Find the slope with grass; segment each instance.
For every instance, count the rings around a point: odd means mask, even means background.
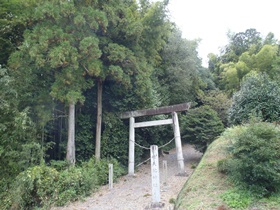
[[[177,198],[175,208],[177,210],[212,210],[216,209],[220,210],[233,209],[266,210],[280,210],[280,195],[276,195],[266,198],[259,199],[255,197],[248,191],[240,190],[228,179],[226,175],[219,172],[217,165],[219,161],[225,159],[227,156],[227,149],[231,144],[231,137],[240,133],[243,126],[229,129],[219,138],[214,141],[208,148],[201,161],[192,175],[185,184]]]

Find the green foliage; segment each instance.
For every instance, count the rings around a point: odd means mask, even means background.
[[[14,209],[35,209],[39,207],[49,208],[52,205],[65,205],[67,202],[76,200],[80,197],[87,196],[98,187],[107,183],[108,181],[108,165],[109,163],[113,164],[114,170],[114,180],[125,172],[123,169],[115,159],[107,160],[103,159],[97,162],[93,158],[86,162],[83,163],[79,166],[73,167],[71,166],[67,168],[56,170],[55,168],[44,165],[34,166],[20,173],[15,179],[9,194],[8,194],[3,198],[9,201],[9,205]],[[7,204],[5,209],[8,209]],[[59,162],[57,165],[61,165]]]
[[[224,128],[222,122],[219,118],[216,111],[215,111],[209,106],[205,105],[200,107],[189,110],[186,115],[182,116],[181,125],[182,123],[182,133],[183,139],[187,142],[193,143],[195,145],[196,149],[202,152],[206,151],[208,145],[219,135],[223,132]]]
[[[224,165],[227,172],[238,185],[246,188],[253,192],[258,196],[267,196],[279,191],[280,187],[280,164],[279,160],[280,156],[280,128],[270,123],[262,122],[257,123],[252,123],[248,125],[237,135],[232,136],[233,145],[230,148],[231,157],[226,161],[227,165]]]
[[[228,114],[227,112],[231,105],[231,100],[223,91],[217,90],[213,90],[208,92],[203,96],[202,95],[201,101],[202,101],[204,105],[209,105],[212,109],[216,111],[219,117],[222,121],[225,127],[228,125]]]
[[[265,121],[271,122],[278,121],[280,115],[280,109],[279,105],[280,101],[280,89],[276,82],[271,81],[266,74],[252,74],[244,79],[244,81],[242,82],[240,91],[236,92],[233,97],[231,106],[229,110],[229,123],[235,125],[244,122],[248,121],[251,115],[256,115]]]
[[[200,85],[202,90],[205,91],[213,90],[217,87],[216,86],[214,82],[214,78],[213,75],[209,70],[208,68],[201,67],[199,68],[198,69],[198,73],[200,81],[201,79],[201,83]]]
[[[248,51],[241,54],[237,62],[232,62],[226,63],[220,66],[223,72],[221,73],[222,79],[222,83],[224,83],[224,88],[231,94],[239,89],[239,85],[243,78],[249,73],[253,71],[260,73],[265,73],[270,76],[271,79],[276,79],[274,78],[277,74],[279,72],[275,69],[273,69],[273,64],[277,57],[278,49],[278,45],[264,45],[259,51],[254,54]]]
[[[252,201],[252,197],[250,195],[247,191],[243,191],[236,189],[232,189],[227,191],[221,195],[222,200],[226,203],[228,207],[235,209],[247,209],[249,205],[250,205]]]
[[[101,145],[102,151],[102,157],[108,158],[113,157],[120,161],[123,165],[127,165],[128,159],[128,137],[129,135],[127,127],[124,124],[123,120],[119,119],[120,118],[112,113],[105,113],[103,117],[104,125],[104,130],[103,132]]]
[[[114,165],[113,166],[114,174],[113,178],[114,182],[117,178],[125,173],[125,171],[121,164],[115,159],[111,159],[113,158],[109,159],[101,159],[101,160],[94,163],[94,164],[90,166],[93,167],[96,169],[96,174],[98,182],[98,185],[103,185],[108,183],[109,168],[108,165],[109,163]]]
[[[21,101],[20,107],[30,106],[33,120],[40,125],[40,129],[46,131],[45,140],[56,142],[54,154],[63,144],[66,126],[61,126],[57,128],[61,120],[55,117],[56,107],[61,104],[79,103],[83,104],[87,99],[84,93],[88,90],[93,91],[95,81],[102,81],[104,89],[111,89],[120,92],[119,96],[109,95],[104,105],[110,104],[127,97],[126,93],[138,99],[132,106],[129,102],[125,106],[125,110],[135,105],[141,108],[148,107],[153,99],[151,75],[154,68],[161,60],[159,53],[163,48],[171,27],[170,23],[167,17],[166,2],[148,3],[146,8],[140,8],[136,1],[72,1],[63,0],[59,1],[44,1],[37,4],[35,11],[26,18],[35,25],[24,32],[24,40],[16,51],[10,56],[9,66],[17,84],[16,88]],[[78,121],[78,126],[86,128],[85,130],[78,128],[77,143],[81,143],[77,150],[79,159],[86,159],[94,147],[90,146],[94,140],[90,131],[95,130],[93,125],[88,125],[89,119],[81,117]],[[52,131],[45,125],[55,125]],[[112,111],[106,105],[104,111]],[[96,104],[96,99],[92,101],[92,106]],[[85,157],[81,157],[82,152],[86,153]],[[96,113],[90,111],[91,116]],[[89,112],[82,113],[89,116]],[[94,122],[93,116],[90,121]]]
[[[78,116],[76,130],[77,128],[76,141],[76,155],[77,161],[85,161],[90,159],[94,153],[94,146],[93,141],[94,137],[93,133],[94,127],[93,121],[90,115],[79,114]]]
[[[51,160],[49,164],[50,164],[50,166],[58,171],[61,171],[66,169],[70,167],[70,165],[68,161],[66,160]]]
[[[1,114],[0,123],[0,166],[1,170],[0,191],[5,191],[9,188],[9,184],[12,182],[14,177],[21,171],[38,164],[42,161],[44,150],[37,140],[35,126],[30,117],[29,108],[19,111],[17,106],[19,102],[17,97],[17,93],[13,87],[14,80],[8,73],[6,69],[0,68],[0,87],[1,91],[0,96],[0,116]]]
[[[232,160],[229,158],[225,159],[222,159],[217,162],[217,167],[219,172],[224,174],[228,174],[231,167]]]
[[[279,60],[277,40],[274,39],[274,34],[270,32],[264,40],[261,35],[261,34],[254,29],[248,29],[244,32],[234,33],[229,32],[228,36],[229,38],[229,44],[224,47],[221,51],[221,55],[220,56],[212,54],[209,55],[209,70],[213,73],[216,84],[216,86],[222,90],[228,91],[226,93],[232,94],[236,91],[238,91],[242,80],[248,73],[255,71],[259,73],[266,73],[272,79],[276,81],[278,80],[279,70]]]
[[[46,166],[36,166],[26,170],[18,175],[15,180],[13,186],[13,190],[11,194],[12,196],[12,208],[17,209],[23,209],[27,207],[32,207],[46,205],[54,195],[57,181],[59,176],[58,172],[56,170]]]
[[[0,50],[1,48],[0,57],[0,64],[6,64],[10,54],[16,50],[23,40],[23,33],[26,28],[30,26],[30,22],[24,19],[25,15],[28,11],[31,11],[35,4],[28,0],[24,1],[18,0],[1,0],[0,3]]]
[[[183,38],[182,37],[181,31],[175,28],[169,38],[167,43],[164,48],[162,52],[162,57],[163,61],[161,67],[155,71],[154,76],[158,85],[156,90],[159,94],[163,104],[168,105],[183,103],[195,100],[202,85],[199,80],[200,75],[202,78],[202,71],[201,62],[197,55],[197,51],[198,41],[194,40],[190,41]]]
[[[224,50],[225,52],[222,56],[222,60],[227,63],[230,62],[235,62],[237,61],[239,56],[246,51],[252,50],[250,51],[257,52],[261,48],[262,44],[262,40],[260,32],[259,33],[256,29],[250,28],[252,29],[248,29],[244,32],[243,32],[228,34],[229,40],[230,38],[230,43],[226,46]]]

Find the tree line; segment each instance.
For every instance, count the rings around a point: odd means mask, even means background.
[[[201,72],[207,72],[201,65],[201,61],[197,54],[198,40],[191,41],[183,39],[180,30],[169,20],[166,1],[152,3],[146,0],[140,1],[98,1],[94,0],[84,1],[20,1],[16,0],[8,1],[2,0],[0,13],[1,21],[1,83],[1,155],[1,165],[6,166],[7,174],[15,174],[41,161],[61,160],[65,159],[72,164],[87,160],[94,155],[97,160],[103,157],[115,157],[125,164],[127,160],[127,122],[122,122],[118,117],[118,113],[125,111],[169,105],[195,100],[200,90],[206,87],[200,77]],[[151,130],[145,129],[137,134],[140,142],[146,144],[164,142],[165,128]],[[139,159],[143,152],[139,151]]]

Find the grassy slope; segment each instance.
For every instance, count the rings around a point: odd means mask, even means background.
[[[229,142],[224,138],[219,138],[210,145],[207,150],[198,166],[195,171],[186,183],[177,198],[175,208],[177,210],[213,210],[217,209],[222,210],[231,209],[226,207],[226,205],[221,198],[221,194],[234,187],[226,180],[226,176],[218,172],[217,166],[217,162],[222,159],[226,156],[226,146]],[[250,206],[248,209],[255,210],[269,209],[280,210],[280,197],[274,197],[272,200],[264,199],[256,201],[252,204]]]

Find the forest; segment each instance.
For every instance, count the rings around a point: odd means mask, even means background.
[[[269,34],[260,34],[257,29],[251,28],[246,31],[228,34],[228,44],[223,47],[218,55],[210,53],[208,68],[202,66],[202,61],[197,52],[200,40],[188,40],[182,37],[180,29],[170,20],[168,10],[168,0],[153,2],[146,0],[16,0],[0,0],[0,165],[1,169],[0,192],[0,209],[27,209],[46,208],[52,205],[61,205],[87,195],[107,181],[108,162],[113,162],[116,177],[127,173],[129,121],[120,119],[119,114],[123,112],[192,102],[192,109],[179,114],[182,141],[194,144],[197,150],[205,152],[208,145],[228,127],[252,123],[256,121],[265,123],[259,125],[258,134],[274,142],[264,147],[258,140],[259,146],[240,141],[233,155],[244,158],[240,147],[264,148],[262,159],[268,158],[265,166],[255,170],[255,182],[267,183],[262,186],[262,196],[280,192],[280,133],[278,128],[280,112],[280,53],[279,42],[271,31]],[[136,141],[143,146],[166,144],[173,137],[172,128],[162,127],[142,128],[136,131]],[[142,149],[136,149],[136,162],[140,162],[147,154]],[[166,115],[143,117],[144,120],[167,119]],[[263,127],[274,125],[269,135]],[[250,132],[257,133],[252,127]],[[257,176],[259,169],[261,176]]]

